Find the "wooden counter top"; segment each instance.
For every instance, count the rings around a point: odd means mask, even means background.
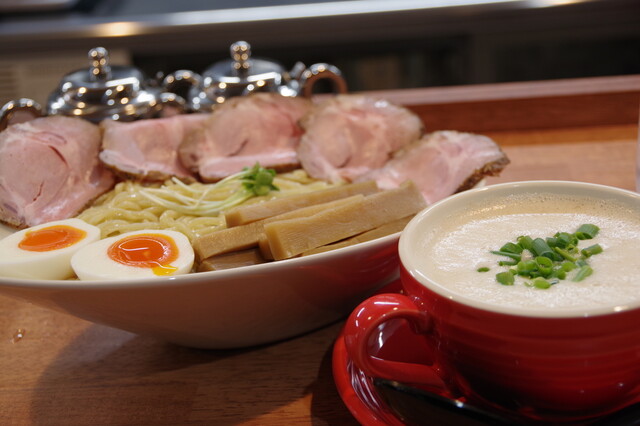
[[[301,425],[358,425],[338,395],[331,373],[332,345],[343,323],[338,323],[287,341],[249,349],[222,351],[208,351],[183,348],[92,323],[0,295],[0,425],[42,424],[89,425],[118,424]],[[449,128],[481,132],[492,137],[500,144],[512,161],[500,177],[488,179],[488,183],[533,179],[564,179],[601,183],[633,190],[640,100],[640,76],[622,77],[440,89],[421,89],[381,93],[390,99],[402,102],[421,114],[430,130]]]

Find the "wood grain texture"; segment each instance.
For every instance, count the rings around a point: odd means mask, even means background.
[[[338,395],[331,373],[331,355],[333,343],[343,324],[337,323],[290,340],[254,348],[224,351],[208,351],[183,348],[88,322],[0,295],[0,425],[284,425],[358,425]],[[395,101],[399,99],[421,114],[428,127],[480,131],[492,137],[500,144],[512,161],[501,176],[488,179],[488,183],[535,179],[565,179],[601,183],[633,190],[634,182],[640,76],[625,78],[600,79],[560,82],[444,89],[421,89],[381,94]]]
[[[407,106],[422,118],[428,131],[441,130],[454,130],[478,132],[551,129],[596,125],[637,124],[640,105],[640,76],[607,77],[536,82],[494,84],[441,88],[431,88],[377,92],[373,94]]]

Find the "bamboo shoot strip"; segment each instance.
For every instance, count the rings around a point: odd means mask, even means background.
[[[340,248],[349,246],[379,238],[402,231],[406,225],[415,215],[411,215],[394,221],[368,231],[362,233],[350,238],[316,248],[302,253],[303,256],[334,250]]]
[[[230,210],[225,213],[225,219],[227,227],[233,227],[253,222],[307,206],[324,203],[335,200],[359,194],[366,195],[373,194],[379,190],[375,181],[367,181],[365,182],[355,183],[327,188],[322,190],[288,196],[254,204],[239,206]]]
[[[265,224],[264,228],[274,259],[279,260],[296,256],[306,251],[347,238],[380,226],[384,224],[416,213],[426,206],[423,196],[413,182],[407,182],[398,188],[379,192],[365,197],[361,202],[348,204],[331,210],[318,213],[312,216],[274,222]]]
[[[258,264],[266,262],[257,248],[249,248],[251,249],[242,250],[210,257],[201,262],[198,268],[198,272],[210,271],[227,269]]]
[[[264,224],[268,222],[312,215],[321,211],[334,208],[343,204],[363,199],[363,195],[359,194],[353,196],[332,201],[325,203],[308,206],[244,225],[224,229],[204,235],[194,241],[193,246],[196,253],[199,259],[204,259],[225,253],[256,247],[260,238],[264,233]]]

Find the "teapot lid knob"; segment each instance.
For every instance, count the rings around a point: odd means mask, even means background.
[[[230,48],[231,57],[233,61],[233,69],[240,73],[246,73],[251,66],[251,48],[248,42],[243,41],[239,41],[232,44]]]
[[[88,54],[89,59],[91,64],[89,69],[90,73],[90,81],[106,81],[112,78],[111,68],[109,62],[109,55],[107,49],[101,47],[91,48]]]

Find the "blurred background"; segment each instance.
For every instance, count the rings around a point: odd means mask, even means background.
[[[327,62],[341,69],[352,91],[459,85],[631,74],[640,74],[640,0],[354,0],[348,1],[292,0],[0,0],[0,103],[20,97],[29,97],[43,103],[65,73],[88,66],[87,51],[100,45],[110,50],[111,64],[135,65],[150,77],[180,69],[202,72],[217,61],[229,58],[229,45],[243,39],[251,44],[253,56],[273,59],[289,69],[298,61],[305,63]]]

